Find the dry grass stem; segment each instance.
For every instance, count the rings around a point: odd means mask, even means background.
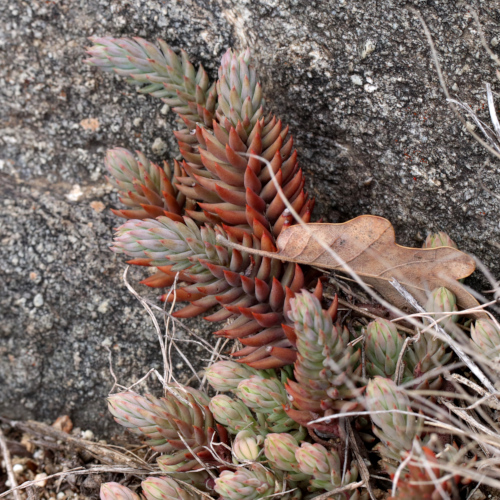
[[[467,355],[459,344],[452,339],[446,331],[436,324],[434,327],[441,335],[457,355],[469,368],[491,393],[495,393],[497,392],[494,386],[491,382],[471,358]],[[399,293],[411,304],[413,308],[422,313],[426,312],[411,295],[393,278],[390,282]]]
[[[367,490],[371,499],[372,500],[377,500],[372,490],[370,483],[370,474],[363,458],[361,455],[356,438],[351,425],[350,421],[346,418],[346,425],[348,433],[348,437],[350,438],[352,450],[356,458],[362,480],[363,485]],[[347,463],[347,460],[344,462]],[[347,442],[346,447],[347,449]]]
[[[2,453],[9,481],[11,486],[11,490],[15,499],[16,500],[21,500],[21,497],[17,488],[18,486],[13,469],[12,464],[10,453],[3,432],[0,427],[0,446]]]

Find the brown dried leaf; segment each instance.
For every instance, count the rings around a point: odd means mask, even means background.
[[[389,282],[393,278],[400,282],[422,305],[426,302],[428,293],[437,287],[445,286],[456,294],[459,307],[466,309],[477,306],[477,300],[459,284],[457,280],[467,277],[475,270],[475,263],[472,257],[456,249],[449,247],[442,247],[431,249],[409,248],[396,244],[394,228],[388,220],[377,216],[363,215],[342,224],[324,223],[311,223],[307,225],[312,234],[307,233],[301,225],[292,226],[281,233],[277,241],[278,253],[275,257],[282,260],[317,266],[326,269],[344,271],[335,260],[316,240],[322,240],[356,272],[366,283],[370,285],[389,302],[401,309],[407,309],[407,302],[393,287]]]
[[[67,415],[62,415],[57,418],[52,425],[52,427],[58,430],[66,433],[70,433],[73,428],[73,424],[69,416]]]

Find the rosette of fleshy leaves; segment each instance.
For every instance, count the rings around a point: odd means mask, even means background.
[[[486,319],[479,319],[471,327],[471,345],[476,351],[487,358],[492,361],[498,361],[500,354],[500,330],[497,325],[497,323],[492,320]]]
[[[186,242],[175,229],[170,236],[158,238],[154,231],[163,231],[166,224],[148,220],[146,226],[135,219],[119,229],[113,250],[132,256],[131,264],[157,266],[159,272],[144,283],[154,287],[170,286],[183,253],[188,252],[189,263],[178,276],[181,283],[175,299],[192,303],[174,314],[178,317],[188,317],[205,313],[216,305],[217,310],[205,318],[210,321],[235,320],[216,334],[239,339],[245,347],[234,354],[255,368],[262,369],[284,366],[293,362],[296,357],[282,327],[289,298],[304,287],[306,279],[300,266],[292,263],[283,264],[280,260],[230,251],[210,239],[210,230],[251,249],[276,252],[275,239],[283,228],[294,222],[277,191],[271,172],[285,195],[304,221],[309,222],[314,203],[304,191],[304,180],[288,129],[278,118],[265,113],[261,87],[247,50],[239,54],[230,50],[223,56],[215,89],[209,85],[203,67],[196,73],[183,52],[180,61],[163,41],[158,48],[141,39],[92,38],[95,46],[89,49],[89,63],[109,71],[113,70],[141,86],[141,91],[165,98],[188,127],[175,133],[183,159],[180,175],[175,174],[175,189],[187,198],[183,213],[203,228]],[[180,224],[188,224],[186,218],[180,220],[177,212],[158,190],[146,191],[150,184],[133,182],[134,190],[122,191],[122,198],[128,202],[137,201],[137,207],[129,206],[129,210],[169,212],[168,217]],[[123,183],[123,170],[114,168],[109,172]],[[256,158],[245,154],[262,156],[270,166]],[[160,260],[151,254],[163,254]],[[140,230],[138,239],[132,233]]]
[[[232,454],[234,463],[241,463],[258,461],[262,456],[262,447],[265,440],[261,434],[257,434],[251,430],[243,430],[238,432],[233,441]]]
[[[351,348],[348,344],[350,340],[348,330],[339,324],[333,325],[333,319],[336,315],[337,301],[333,302],[329,310],[324,310],[318,297],[322,295],[321,288],[317,287],[314,295],[304,290],[298,294],[290,302],[289,320],[293,322],[293,328],[285,326],[288,336],[299,352],[294,367],[295,380],[288,379],[286,387],[291,403],[287,410],[288,415],[303,425],[307,425],[309,421],[320,414],[328,414],[335,411],[351,411],[357,407],[356,399],[364,389],[355,384],[361,378],[360,347]],[[337,432],[338,422],[334,421],[329,430],[323,424],[315,424],[315,428],[324,432]]]
[[[130,391],[111,395],[108,399],[108,407],[117,422],[129,430],[146,438],[146,443],[156,451],[168,454],[161,457],[163,466],[176,466],[177,472],[185,472],[199,467],[200,463],[218,463],[217,457],[208,450],[209,446],[214,446],[220,456],[227,456],[226,448],[222,445],[228,443],[227,432],[223,426],[215,424],[212,414],[208,406],[209,400],[206,395],[194,389],[187,387],[171,387],[169,392],[163,399],[148,395],[144,397]]]
[[[397,329],[395,324],[382,318],[378,318],[367,325],[365,333],[365,341],[366,371],[368,376],[373,377],[377,375],[394,380],[397,375],[396,370],[405,339]],[[406,376],[411,378],[411,373],[406,369]]]
[[[261,464],[252,464],[248,468],[240,467],[233,471],[227,470],[223,471],[215,481],[215,492],[220,495],[220,500],[256,500],[279,494],[283,490],[281,481],[269,470]],[[294,498],[291,494],[285,494],[279,497],[288,500]]]
[[[288,432],[301,426],[288,416],[284,408],[288,403],[288,399],[287,392],[283,383],[276,378],[265,378],[259,375],[252,375],[251,377],[240,382],[238,386],[238,396],[244,404],[256,414],[262,416],[265,421],[266,429],[270,432]]]
[[[138,87],[139,92],[160,98],[166,103],[172,107],[188,128],[194,128],[196,123],[202,123],[206,126],[211,126],[216,106],[216,90],[214,84],[210,85],[210,80],[202,65],[196,70],[190,61],[186,52],[182,50],[180,59],[175,53],[163,40],[158,40],[159,47],[139,37],[129,38],[95,37],[89,37],[94,45],[86,50],[90,57],[85,62],[92,66],[96,66],[105,71],[114,72],[127,78],[128,82]]]
[[[420,423],[418,418],[414,413],[407,395],[390,379],[377,376],[368,382],[365,397],[365,405],[370,414],[373,425],[372,429],[375,435],[380,439],[380,443],[374,448],[381,456],[383,466],[391,472],[401,461],[403,455],[411,450],[414,438],[420,435]]]
[[[254,375],[259,375],[265,378],[276,377],[276,372],[273,370],[256,370],[244,364],[229,360],[223,360],[214,363],[205,370],[205,373],[208,381],[214,390],[221,392],[237,392],[237,389],[240,382],[249,378]]]
[[[264,444],[264,454],[273,470],[278,470],[287,474],[287,478],[294,482],[299,481],[309,480],[311,476],[300,471],[299,465],[295,454],[299,447],[298,440],[292,434],[286,433],[271,433],[266,436]]]
[[[247,406],[241,401],[230,397],[224,394],[219,394],[211,399],[209,407],[216,421],[225,427],[229,433],[234,435],[243,430],[250,430],[257,433],[266,434],[266,428],[265,419],[263,414],[258,414],[254,416]]]
[[[175,480],[167,476],[161,477],[152,477],[148,478],[141,483],[142,489],[146,500],[201,500],[201,496],[182,488]]]
[[[458,315],[444,314],[447,313],[452,313],[458,311],[457,300],[456,295],[448,289],[444,287],[440,287],[433,290],[430,294],[427,302],[425,306],[425,310],[432,313],[431,318],[436,321],[438,325],[452,335],[455,328],[454,324],[458,321],[459,317]]]
[[[101,485],[100,492],[100,500],[141,500],[141,497],[136,493],[127,487],[115,482],[109,482]]]
[[[118,190],[120,195],[119,199],[126,206],[131,208],[127,210],[112,210],[115,215],[129,219],[138,219],[153,218],[162,215],[180,221],[186,202],[186,197],[175,186],[174,178],[181,175],[182,171],[179,163],[174,159],[174,170],[165,160],[162,167],[148,160],[142,152],[137,152],[137,161],[132,153],[123,148],[115,148],[107,151],[105,165],[109,175],[107,179]],[[188,203],[188,207],[193,205]]]
[[[458,248],[456,244],[450,237],[447,233],[441,231],[429,234],[424,241],[423,248],[436,248],[440,247],[447,246],[457,249]]]
[[[404,358],[408,371],[411,372],[413,379],[419,379],[415,387],[417,389],[440,389],[443,383],[443,376],[439,373],[432,372],[443,367],[451,360],[453,355],[448,345],[434,334],[431,330],[419,334],[415,341],[408,348],[405,353]]]
[[[335,450],[328,450],[320,444],[303,443],[296,451],[295,455],[300,472],[305,475],[311,477],[310,482],[309,490],[313,491],[317,489],[330,491],[357,481],[358,475],[358,469],[356,464],[353,460],[343,476],[343,469],[341,459]],[[351,490],[333,495],[331,498],[338,500],[364,500],[368,499],[368,495],[366,491]]]

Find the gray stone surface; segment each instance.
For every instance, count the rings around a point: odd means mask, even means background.
[[[499,191],[498,164],[464,133],[444,101],[421,28],[414,16],[397,0],[328,1],[284,0],[62,0],[54,2],[15,0],[1,10],[0,39],[0,413],[11,417],[51,419],[68,411],[79,426],[105,432],[110,423],[103,399],[112,385],[105,346],[110,346],[119,382],[131,383],[152,367],[161,365],[154,332],[145,313],[120,280],[125,265],[106,249],[117,221],[108,212],[118,201],[104,179],[102,161],[106,148],[117,145],[144,151],[154,161],[167,146],[166,157],[177,155],[172,133],[175,121],[154,98],[140,97],[118,77],[100,74],[82,64],[83,48],[89,35],[162,37],[175,48],[183,47],[215,77],[218,60],[228,46],[252,46],[270,106],[292,129],[311,190],[318,197],[318,213],[330,221],[342,221],[363,213],[383,215],[396,225],[399,243],[418,246],[428,230],[447,230],[461,248],[476,254],[497,274],[500,268],[494,243],[499,240],[498,199],[483,188]],[[472,106],[486,120],[484,81],[499,89],[493,65],[481,46],[466,6],[443,0],[408,2],[422,11],[434,36],[451,92]],[[496,0],[482,1],[480,15],[489,42],[497,49],[500,17]],[[189,325],[208,338],[210,327],[193,320]],[[144,271],[137,269],[129,275],[136,284]],[[193,350],[194,361],[207,355]],[[173,358],[182,376],[182,360]]]

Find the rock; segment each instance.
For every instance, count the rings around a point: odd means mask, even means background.
[[[2,24],[8,27],[0,36],[3,59],[0,71],[1,150],[0,171],[0,274],[0,414],[13,418],[53,419],[67,413],[78,427],[92,430],[100,437],[117,428],[107,413],[105,398],[114,383],[109,367],[109,357],[120,385],[129,386],[154,367],[162,369],[156,334],[145,311],[123,284],[124,261],[107,250],[118,221],[108,210],[119,205],[116,194],[106,181],[103,160],[107,147],[118,146],[142,150],[154,161],[176,157],[178,152],[173,133],[176,120],[160,100],[140,95],[117,75],[103,74],[82,64],[88,35],[162,37],[176,49],[183,48],[215,78],[219,59],[227,47],[251,47],[261,76],[268,105],[291,128],[311,193],[317,198],[317,215],[336,223],[367,212],[389,218],[396,228],[398,243],[417,247],[428,232],[446,231],[462,250],[476,254],[497,277],[500,270],[497,247],[500,180],[496,161],[471,139],[448,107],[430,57],[428,45],[418,20],[396,0],[319,2],[312,0],[204,0],[100,0],[47,2],[13,0],[0,14]],[[481,47],[477,31],[464,3],[411,1],[429,23],[442,63],[452,95],[467,103],[489,124],[484,83],[490,82],[495,93],[499,91],[494,65]],[[497,37],[499,23],[482,12],[496,12],[496,0],[481,1],[481,18],[487,41]],[[159,294],[137,284],[146,275],[142,268],[129,269],[128,280],[138,291],[154,300]],[[207,339],[211,328],[195,319],[183,323]],[[202,368],[198,358],[210,357],[200,350],[190,352],[195,369]],[[158,392],[158,383],[148,378],[140,390]],[[175,353],[171,365],[187,367]],[[181,381],[191,377],[188,371],[176,374]]]
[[[15,474],[21,474],[24,470],[24,465],[17,463],[12,466],[12,469]]]
[[[468,497],[468,500],[485,500],[486,498],[486,496],[481,490],[477,489]]]
[[[82,439],[86,440],[91,441],[94,439],[94,433],[90,430],[86,430],[82,432]]]
[[[153,143],[153,144],[151,148],[154,154],[159,155],[163,155],[167,152],[168,148],[168,145],[160,138],[156,138]]]
[[[59,430],[66,433],[70,433],[73,428],[73,424],[71,420],[68,415],[63,415],[58,417],[52,425],[55,429]]]
[[[37,487],[42,488],[43,488],[46,486],[47,482],[47,473],[43,472],[44,473],[40,473],[36,474],[33,481],[35,482]]]
[[[40,293],[39,293],[35,295],[33,302],[34,306],[38,308],[42,306],[44,302],[43,295]]]

